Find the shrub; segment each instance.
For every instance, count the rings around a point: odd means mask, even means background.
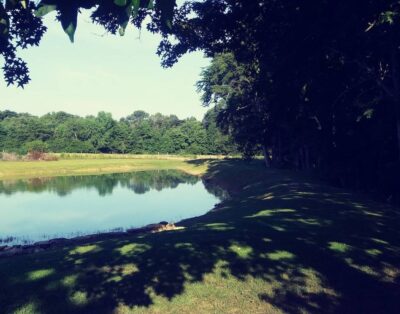
[[[25,147],[29,154],[30,153],[34,152],[37,153],[44,153],[48,151],[48,144],[40,140],[34,140],[36,141],[32,141],[25,144]]]
[[[44,152],[36,151],[29,151],[25,158],[27,160],[34,161],[43,160],[45,155],[45,153]]]
[[[19,160],[19,156],[15,153],[11,153],[3,152],[1,153],[0,154],[1,160],[6,161],[15,161]]]
[[[44,154],[43,159],[41,160],[48,161],[58,161],[59,159],[56,155],[50,154]]]
[[[36,151],[30,151],[25,157],[24,159],[30,161],[57,161],[58,159],[59,158],[55,155],[50,154],[42,152]]]

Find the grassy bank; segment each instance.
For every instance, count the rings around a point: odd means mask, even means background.
[[[50,176],[55,176],[78,175],[89,174],[108,173],[125,172],[141,170],[166,169],[178,169],[196,175],[203,173],[206,169],[205,165],[196,165],[185,162],[188,158],[178,157],[170,157],[170,159],[161,159],[154,157],[142,158],[144,157],[129,158],[121,156],[112,158],[97,158],[93,154],[89,157],[79,156],[77,155],[70,159],[61,159],[57,161],[42,162],[34,161],[14,161],[0,162],[0,179],[7,179],[31,177]]]
[[[0,260],[0,312],[11,313],[279,313],[398,313],[400,308],[400,247],[399,215],[394,209],[340,189],[336,189],[289,172],[264,169],[261,162],[248,163],[232,160],[194,161],[176,161],[174,165],[202,173],[206,182],[223,186],[231,191],[232,199],[224,201],[218,209],[204,216],[181,222],[182,230],[102,241],[76,247],[67,247],[52,251]],[[157,164],[153,161],[142,161],[149,166],[173,167],[169,162]]]
[[[71,153],[54,153],[54,155],[61,159],[133,159],[138,160],[136,159],[169,160],[179,160],[183,161],[187,160],[210,159],[221,159],[233,157],[240,157],[236,156],[216,155],[193,155],[183,154],[179,155],[163,154],[105,154]]]

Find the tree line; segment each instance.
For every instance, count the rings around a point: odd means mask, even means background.
[[[159,153],[168,154],[230,154],[236,152],[236,148],[229,136],[223,134],[216,126],[214,110],[209,110],[201,122],[194,118],[180,119],[175,115],[149,114],[144,111],[138,110],[118,121],[114,119],[110,113],[100,112],[95,116],[81,117],[63,112],[50,113],[39,117],[25,113],[18,113],[11,111],[0,111],[0,151],[12,152],[23,154],[32,151],[78,153],[132,153],[136,154],[143,153],[155,154]]]

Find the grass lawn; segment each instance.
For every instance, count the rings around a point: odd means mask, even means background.
[[[206,165],[196,165],[185,162],[185,158],[177,157],[170,157],[170,159],[157,159],[155,156],[153,159],[133,158],[105,158],[101,159],[89,158],[67,159],[62,159],[58,161],[38,162],[15,161],[15,162],[0,162],[0,179],[9,179],[33,177],[44,176],[57,176],[76,175],[91,174],[108,173],[127,172],[141,170],[166,169],[178,169],[196,175],[203,173],[206,169]]]
[[[42,253],[0,259],[0,313],[284,313],[400,313],[400,218],[395,209],[344,190],[337,189],[291,172],[264,169],[261,162],[247,163],[235,160],[151,161],[107,160],[107,172],[133,169],[176,168],[203,175],[206,184],[223,186],[231,192],[232,198],[223,202],[218,209],[203,216],[181,222],[184,229],[173,231],[96,242],[85,245],[66,247]],[[60,161],[56,163],[35,163],[34,168],[26,164],[6,168],[13,163],[0,163],[0,176],[11,176],[13,170],[18,175],[29,173],[53,170],[54,174],[83,173],[88,169],[106,169],[103,162],[89,161],[86,168],[74,161]]]

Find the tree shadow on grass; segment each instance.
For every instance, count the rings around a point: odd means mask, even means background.
[[[107,313],[126,308],[141,310],[148,308],[155,311],[173,312],[172,305],[181,311],[212,312],[211,304],[218,304],[220,312],[235,308],[240,312],[270,312],[311,313],[400,313],[400,249],[399,214],[393,209],[341,190],[308,180],[290,172],[266,170],[258,162],[248,163],[236,160],[206,161],[210,167],[203,180],[210,189],[220,185],[230,191],[231,198],[224,201],[213,211],[204,216],[183,221],[181,230],[98,242],[78,247],[67,247],[55,251],[0,260],[0,311],[7,313],[22,309],[44,313]],[[250,296],[252,300],[248,304],[243,301]]]

